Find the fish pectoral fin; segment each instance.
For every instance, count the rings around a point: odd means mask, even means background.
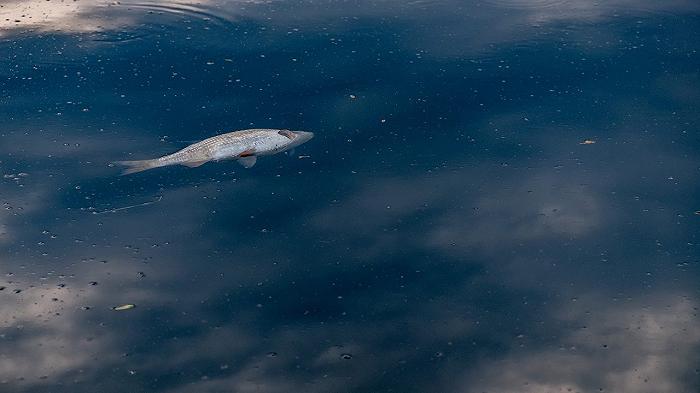
[[[249,149],[245,150],[238,155],[238,157],[246,157],[253,156],[255,153],[255,149]]]
[[[181,164],[191,168],[199,167],[200,166],[209,161],[207,160],[204,160],[200,161],[194,161],[184,162]]]
[[[238,162],[243,166],[246,168],[250,168],[254,166],[257,160],[257,156],[244,156],[246,157],[242,157],[238,158]]]

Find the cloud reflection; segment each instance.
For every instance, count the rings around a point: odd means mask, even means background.
[[[658,294],[646,304],[631,300],[621,300],[616,304],[600,299],[579,301],[562,310],[558,318],[568,328],[561,338],[543,348],[527,349],[531,344],[503,358],[486,361],[459,385],[451,386],[448,390],[464,392],[475,391],[513,393],[605,391],[650,393],[655,392],[688,392],[687,374],[700,344],[700,324],[698,324],[697,303],[685,296],[667,294],[663,297]],[[527,342],[529,337],[523,337],[522,341]]]
[[[491,0],[484,2],[416,2],[401,4],[394,1],[385,1],[369,3],[362,1],[351,9],[354,17],[378,17],[397,16],[402,19],[414,21],[419,18],[413,39],[429,45],[434,52],[445,54],[450,51],[448,47],[437,41],[430,40],[447,32],[452,36],[453,51],[471,48],[483,49],[484,45],[510,41],[521,41],[524,28],[532,35],[538,35],[536,30],[540,25],[568,21],[592,21],[613,17],[621,12],[640,15],[671,13],[692,13],[700,11],[700,6],[693,0],[677,0],[661,2],[646,0],[618,0],[601,3],[597,1],[558,1],[532,2],[516,0]],[[348,10],[344,7],[297,7],[293,19],[287,18],[289,14],[275,10],[295,6],[292,2],[257,0],[184,0],[175,2],[154,0],[142,2],[110,1],[77,1],[13,0],[4,3],[0,11],[0,32],[31,29],[42,32],[87,33],[131,28],[147,21],[150,14],[166,14],[186,16],[197,19],[230,21],[238,17],[266,20],[270,23],[295,24],[301,19],[305,25],[348,17]],[[473,27],[503,15],[505,9],[508,13],[509,23],[491,24],[489,30],[479,30],[475,37]],[[440,27],[431,30],[432,34],[422,29],[423,25]],[[465,19],[472,20],[469,24],[462,23]],[[436,15],[440,20],[429,20]]]
[[[683,155],[660,136],[641,137],[637,130],[674,123],[664,109],[629,104],[635,100],[617,94],[602,122],[613,125],[601,132],[583,117],[567,117],[584,134],[606,134],[595,146],[584,147],[552,123],[560,106],[578,107],[579,101],[548,97],[525,109],[509,101],[488,114],[464,113],[460,100],[449,117],[482,116],[422,133],[395,118],[394,132],[406,138],[383,139],[371,103],[359,110],[344,97],[352,84],[329,87],[315,60],[303,69],[310,97],[299,104],[325,133],[307,161],[278,156],[246,173],[229,163],[195,169],[173,168],[139,177],[120,178],[104,163],[127,154],[173,148],[178,141],[157,145],[165,126],[139,117],[137,127],[120,126],[112,135],[74,126],[79,123],[104,124],[107,109],[65,114],[64,126],[54,129],[37,120],[48,132],[8,132],[0,149],[7,174],[27,171],[28,177],[7,178],[2,185],[3,202],[14,208],[0,215],[0,242],[10,250],[2,261],[0,378],[11,391],[43,391],[64,380],[74,392],[92,392],[101,381],[118,381],[104,389],[183,392],[258,391],[431,391],[438,384],[445,391],[545,392],[603,390],[619,392],[688,391],[698,384],[688,379],[700,339],[695,301],[675,264],[694,255],[686,224],[676,212],[688,207],[668,195],[693,195],[694,182],[675,184],[668,177],[694,174],[696,154]],[[417,28],[406,29],[407,43],[428,42],[453,54],[491,42],[523,39],[521,23],[552,23],[572,18],[595,20],[612,8],[563,2],[547,9],[515,7],[513,23],[494,26],[495,34],[472,35],[474,41],[459,41],[471,31],[460,8],[446,25],[426,19],[426,27],[441,26],[458,38],[448,42]],[[5,12],[38,12],[29,25],[41,31],[76,32],[135,27],[149,11],[108,22],[109,5],[82,2],[49,11],[37,2],[6,4]],[[165,79],[156,87],[137,84],[151,75],[156,81],[162,70],[145,68],[134,79],[143,96],[134,95],[135,106],[117,105],[115,119],[127,124],[145,107],[159,103],[165,90],[207,96],[209,89]],[[659,78],[664,96],[676,105],[691,105],[696,94],[694,73]],[[373,8],[353,7],[353,12],[379,18],[391,12],[408,21],[441,4],[380,2]],[[377,86],[373,76],[356,96],[394,104],[403,93],[394,86]],[[215,100],[187,102],[187,108],[215,104],[259,110],[258,96],[245,96],[252,106],[229,97],[247,94],[231,88]],[[125,72],[117,61],[115,81],[96,78],[95,90],[129,90],[121,82],[143,52],[122,53],[131,67]],[[210,117],[231,121],[232,114],[211,112],[183,125],[179,136],[216,128]],[[308,7],[310,24],[349,13],[345,8]],[[109,214],[109,208],[135,205],[156,195],[164,197],[158,203]],[[500,14],[502,3],[475,10],[477,19]],[[420,95],[431,99],[448,93],[426,82]],[[254,91],[273,84],[265,76],[249,73]],[[397,80],[413,80],[414,73],[434,70],[397,68]],[[540,123],[532,115],[526,133],[503,132],[522,128],[523,113],[540,113]],[[413,155],[414,149],[440,156],[438,166]],[[648,6],[686,10],[696,6],[684,1]],[[478,142],[462,145],[453,141],[468,128]],[[27,88],[15,111],[32,102],[37,90]],[[118,314],[109,307],[125,303],[136,303],[136,309]],[[238,69],[226,68],[223,80],[236,80]],[[592,88],[580,102],[597,100],[600,92]],[[269,23],[293,23],[278,12]],[[19,130],[32,121],[23,119],[7,126]],[[171,116],[180,124],[191,112]],[[414,107],[401,108],[412,122]],[[265,117],[277,111],[277,96]],[[387,165],[378,168],[374,152]],[[671,280],[653,274],[667,270]],[[262,19],[260,9],[245,11]],[[114,53],[101,53],[108,64]],[[633,12],[648,3],[636,2]]]

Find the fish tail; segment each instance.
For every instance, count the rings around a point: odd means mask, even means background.
[[[157,159],[151,159],[147,160],[123,161],[117,161],[113,164],[121,165],[126,167],[120,175],[126,175],[135,173],[158,167],[163,166],[163,164]]]

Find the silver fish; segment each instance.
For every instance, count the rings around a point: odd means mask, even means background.
[[[270,129],[249,129],[218,135],[190,145],[175,153],[158,158],[146,160],[128,161],[118,161],[114,163],[128,167],[121,173],[124,175],[143,171],[154,168],[172,165],[184,165],[190,167],[197,167],[207,162],[228,159],[235,159],[245,167],[249,168],[256,164],[257,156],[270,155],[289,150],[306,142],[315,135],[311,132]]]

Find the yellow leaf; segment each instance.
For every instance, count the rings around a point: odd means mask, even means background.
[[[132,309],[136,306],[133,304],[126,304],[122,305],[113,307],[113,310],[118,311],[122,311]]]

